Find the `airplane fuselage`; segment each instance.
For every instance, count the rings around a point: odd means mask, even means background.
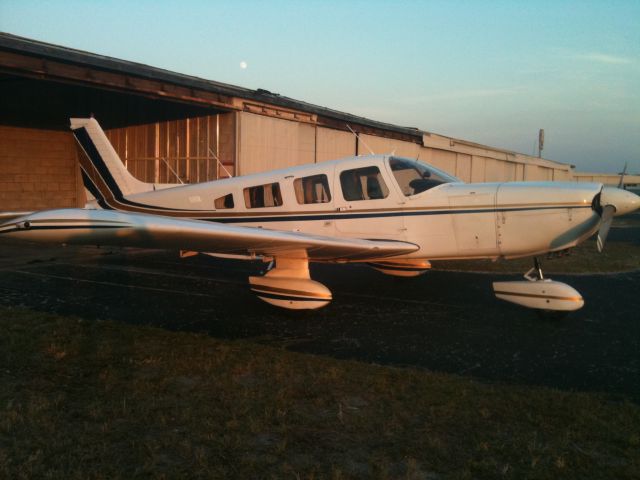
[[[466,184],[459,182],[446,182],[412,195],[406,195],[390,167],[390,156],[366,156],[308,165],[246,176],[135,194],[123,199],[103,203],[103,207],[142,213],[147,213],[326,236],[407,241],[419,245],[418,250],[402,257],[432,259],[471,258],[514,258],[570,248],[592,235],[598,227],[600,218],[591,206],[603,186],[599,184],[560,182],[519,182]],[[378,168],[377,179],[385,187],[383,198],[356,198],[344,192],[345,171]],[[303,199],[296,184],[302,179],[327,177],[322,198]],[[280,198],[252,205],[251,189],[269,185],[270,193],[276,184]]]

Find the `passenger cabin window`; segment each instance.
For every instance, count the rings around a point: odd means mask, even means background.
[[[341,186],[344,198],[348,201],[353,201],[382,199],[388,197],[389,191],[377,166],[367,167],[343,171],[340,175]]]
[[[243,192],[244,194],[245,204],[247,208],[263,208],[280,206],[283,204],[279,183],[272,183],[251,187],[245,188]]]
[[[215,209],[230,209],[234,208],[234,203],[233,194],[227,194],[227,195],[217,198],[214,201],[214,205]]]
[[[297,201],[300,204],[329,203],[331,199],[327,176],[324,174],[320,174],[301,178],[294,179],[294,189]]]
[[[393,157],[389,159],[389,164],[395,178],[398,183],[401,190],[405,196],[412,196],[444,183],[455,182],[460,180],[432,167],[429,167],[414,160]]]

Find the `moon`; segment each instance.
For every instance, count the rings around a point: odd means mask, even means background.
[[[240,64],[239,63],[241,69],[245,69],[249,66],[248,65],[246,61],[241,61]]]

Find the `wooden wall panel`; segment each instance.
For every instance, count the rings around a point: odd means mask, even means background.
[[[137,178],[146,182],[155,183],[193,183],[218,179],[218,163],[214,156],[220,156],[218,134],[225,134],[225,159],[221,159],[232,175],[235,163],[235,113],[190,118],[108,130],[106,134],[129,171]]]

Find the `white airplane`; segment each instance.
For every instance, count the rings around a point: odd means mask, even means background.
[[[630,192],[593,183],[529,182],[465,183],[435,168],[414,160],[388,155],[360,156],[191,185],[154,185],[136,180],[126,169],[96,120],[71,118],[71,128],[84,154],[79,156],[84,185],[94,198],[82,209],[61,209],[41,211],[10,219],[0,226],[1,236],[45,242],[175,249],[186,255],[199,253],[241,259],[261,259],[270,264],[266,275],[248,277],[251,288],[264,302],[290,309],[316,309],[329,303],[333,296],[326,286],[310,278],[309,262],[365,262],[386,275],[415,276],[427,271],[435,259],[511,259],[567,251],[598,232],[598,250],[602,249],[613,217],[640,208],[640,197]],[[537,261],[522,281],[496,282],[492,285],[497,297],[526,307],[543,310],[571,311],[583,307],[583,297],[569,285],[544,278]]]

